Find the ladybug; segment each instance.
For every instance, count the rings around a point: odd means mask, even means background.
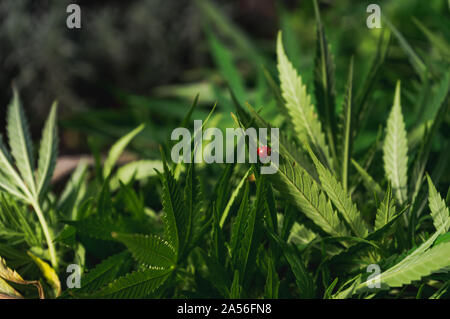
[[[271,151],[270,147],[266,146],[260,146],[262,147],[258,147],[257,152],[259,157],[262,159],[267,158],[265,157],[270,156],[271,152]]]

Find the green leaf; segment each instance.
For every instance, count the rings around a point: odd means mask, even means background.
[[[265,175],[260,175],[257,180],[257,184],[256,199],[248,214],[243,215],[243,227],[240,234],[235,235],[239,237],[237,248],[233,253],[237,254],[236,267],[241,275],[241,284],[244,284],[244,281],[249,282],[251,273],[255,267],[257,246],[260,244],[259,239],[261,234],[260,230],[262,222],[262,213],[264,201],[266,196]]]
[[[320,155],[320,159],[330,167],[332,167],[332,160],[329,154],[328,147],[325,141],[325,137],[322,131],[320,121],[318,120],[309,96],[306,91],[306,87],[303,83],[301,78],[287,57],[284,51],[281,32],[279,32],[277,42],[277,48],[278,68],[281,85],[282,96],[285,101],[285,107],[290,116],[289,120],[295,131],[300,142],[311,144]]]
[[[434,117],[431,127],[427,133],[423,138],[421,144],[417,157],[415,159],[412,170],[411,179],[412,200],[414,201],[419,193],[423,180],[423,176],[429,156],[433,144],[433,140],[443,122],[450,107],[449,106],[450,101],[449,96],[449,89],[450,73],[448,73],[446,77],[441,81],[437,102],[440,106]]]
[[[251,170],[251,168],[249,168],[243,176],[240,181],[236,187],[233,191],[222,214],[220,222],[220,227],[222,228],[225,222],[231,208],[242,188],[242,187],[247,179],[249,174]]]
[[[336,151],[335,147],[336,143],[335,138],[337,131],[335,109],[335,79],[334,71],[335,73],[334,59],[331,53],[330,47],[327,41],[323,25],[321,19],[318,5],[316,0],[314,0],[314,8],[316,19],[317,36],[316,43],[316,54],[314,62],[315,66],[314,79],[314,83],[317,105],[317,109],[319,114],[319,118],[322,122],[333,157],[336,158]]]
[[[184,226],[186,235],[185,234],[184,245],[180,249],[180,257],[184,257],[184,255],[188,253],[188,246],[192,244],[192,239],[194,236],[194,223],[198,221],[195,220],[196,214],[196,210],[200,210],[199,204],[200,200],[198,196],[200,192],[200,189],[195,174],[195,166],[192,161],[188,166],[184,191],[185,213],[186,222]],[[193,161],[193,155],[192,158]]]
[[[104,164],[103,171],[103,177],[105,178],[109,176],[117,161],[122,153],[126,147],[136,135],[140,133],[144,128],[146,124],[142,124],[124,136],[119,139],[111,148],[107,157]]]
[[[447,40],[443,37],[442,37],[438,34],[433,32],[429,29],[421,22],[415,18],[413,17],[412,16],[412,20],[416,25],[428,39],[431,44],[438,50],[440,51],[442,55],[448,58],[448,55],[450,51],[450,46]]]
[[[383,147],[383,153],[384,167],[387,178],[391,183],[396,196],[396,197],[401,205],[406,201],[407,195],[407,165],[408,159],[407,154],[408,150],[406,132],[400,102],[400,81],[397,82],[393,106],[390,113],[388,119],[386,132],[386,136]]]
[[[355,97],[355,116],[357,119],[355,122],[355,129],[354,131],[355,135],[363,128],[369,115],[371,110],[375,103],[369,102],[371,96],[375,90],[374,89],[380,76],[383,64],[384,64],[391,38],[389,32],[386,41],[384,28],[383,31],[380,35],[377,46],[377,50],[374,58],[371,64],[368,74],[364,77],[364,81],[357,93]]]
[[[57,203],[57,209],[62,212],[65,216],[69,216],[73,219],[77,219],[77,208],[84,195],[87,173],[88,165],[87,161],[81,160],[69,179],[66,184],[65,187],[60,196]]]
[[[243,233],[245,224],[246,218],[248,218],[250,212],[248,207],[249,205],[248,201],[249,197],[249,184],[247,181],[245,184],[242,200],[238,210],[237,215],[232,226],[231,236],[230,249],[232,253],[233,260],[233,264],[235,264],[238,256],[237,253],[239,240]]]
[[[6,173],[1,170],[0,171],[0,190],[5,191],[5,192],[10,194],[21,200],[26,201],[27,201],[26,197],[25,196],[20,189],[18,189],[10,174]],[[1,163],[2,154],[1,145],[0,146],[0,161]],[[0,139],[0,144],[1,144],[1,140]]]
[[[38,198],[42,198],[46,192],[49,184],[53,175],[56,163],[58,150],[58,139],[56,122],[57,110],[57,105],[58,104],[54,103],[51,110],[44,128],[42,135],[41,143],[40,148],[37,175],[38,186],[37,187],[37,192]]]
[[[200,248],[198,248],[205,262],[205,264],[209,271],[209,279],[214,286],[219,290],[223,297],[227,297],[230,295],[229,288],[231,285],[231,281],[229,277],[228,273],[223,265],[219,263],[218,259],[208,255],[205,251]]]
[[[227,248],[225,244],[225,238],[224,233],[219,224],[219,214],[215,201],[212,204],[212,213],[213,215],[212,220],[211,245],[212,255],[214,256],[218,263],[222,265],[226,263],[228,255]]]
[[[135,299],[145,297],[147,296],[157,288],[162,285],[167,278],[172,273],[173,269],[157,269],[149,268],[145,270],[133,272],[125,276],[119,278],[107,286],[91,296],[91,297],[96,298],[119,299]]]
[[[13,98],[9,105],[8,110],[7,129],[11,151],[12,154],[16,162],[16,165],[31,194],[36,194],[36,187],[33,169],[34,165],[33,146],[29,128],[27,120],[19,98],[18,92],[14,88]]]
[[[288,160],[284,163],[280,163],[279,172],[268,177],[272,178],[274,187],[281,193],[284,198],[288,200],[324,231],[334,236],[341,237],[349,236],[349,232],[346,227],[339,218],[337,213],[333,208],[330,201],[320,189],[319,185],[303,170],[297,165],[292,165]]]
[[[432,248],[410,260],[406,263],[400,263],[377,276],[373,280],[379,279],[381,284],[381,288],[387,289],[389,287],[400,287],[411,283],[450,266],[450,243],[443,243]],[[359,286],[362,291],[370,282],[368,281]],[[359,292],[357,288],[355,292]]]
[[[61,283],[58,276],[56,272],[49,264],[33,254],[29,251],[27,251],[27,253],[41,271],[42,275],[53,289],[55,293],[56,297],[58,297],[61,293]]]
[[[239,73],[237,68],[235,67],[231,53],[222,45],[212,32],[206,29],[209,43],[215,64],[216,64],[225,80],[232,90],[236,95],[237,98],[242,104],[245,100],[245,88],[242,77]]]
[[[445,228],[450,225],[450,218],[446,223],[439,228],[430,238],[394,266],[369,281],[363,282],[356,282],[349,288],[336,294],[334,298],[347,298],[355,294],[369,291],[374,292],[378,292],[373,289],[369,289],[368,285],[374,279],[380,279],[381,289],[385,289],[389,287],[399,287],[406,284],[409,284],[413,281],[418,280],[430,274],[450,266],[450,242],[439,244],[429,249],[440,235],[444,232]]]
[[[429,207],[431,211],[431,215],[433,219],[433,223],[437,231],[439,229],[444,225],[447,225],[444,229],[445,233],[449,230],[450,226],[450,217],[449,210],[445,203],[445,202],[437,191],[430,177],[427,175],[429,193],[428,198],[429,203]]]
[[[230,290],[230,299],[237,299],[241,298],[242,288],[242,287],[240,284],[241,280],[240,279],[239,271],[235,269],[234,274],[233,281]]]
[[[265,298],[270,299],[277,299],[278,297],[278,293],[280,282],[279,277],[276,271],[274,260],[272,254],[268,254],[267,257],[267,274],[265,288]]]
[[[298,163],[314,180],[318,180],[318,178],[314,168],[309,158],[305,155],[303,151],[297,144],[290,141],[288,137],[281,132],[279,132],[279,142],[280,156],[282,156],[293,163]],[[263,128],[271,129],[272,127],[269,123],[264,120],[255,110],[252,106],[247,103],[246,105],[250,112],[250,115],[242,109],[240,105],[236,104],[238,111],[239,116],[246,128],[250,127]]]
[[[353,127],[353,116],[352,112],[353,96],[352,89],[353,91],[353,57],[352,57],[349,68],[348,76],[347,87],[342,110],[342,126],[340,134],[342,138],[340,145],[341,145],[341,164],[342,162],[341,171],[342,176],[341,180],[344,190],[347,191],[348,185],[348,181],[349,161],[351,157],[352,149],[353,133],[352,135]]]
[[[163,220],[164,222],[166,235],[169,241],[176,251],[178,251],[184,246],[186,238],[186,223],[185,204],[180,186],[175,179],[172,172],[169,169],[166,162],[163,151],[161,150],[163,158],[163,166],[164,170],[162,174],[158,172],[158,174],[163,185],[162,203],[164,210]]]
[[[150,235],[134,234],[132,235],[120,233],[113,233],[111,236],[126,245],[136,260],[149,266],[163,268],[169,268],[176,264],[177,258],[176,252],[172,246],[165,240],[155,235]]]
[[[154,169],[162,170],[163,166],[161,161],[149,160],[137,160],[124,165],[118,168],[116,175],[111,179],[110,186],[112,190],[118,189],[120,182],[127,184],[133,180],[139,181],[157,175]]]
[[[310,150],[310,154],[316,166],[318,172],[322,187],[326,193],[343,217],[354,234],[359,237],[362,238],[366,237],[368,233],[368,228],[359,211],[356,206],[352,201],[351,196],[346,192],[341,184],[331,172],[321,164],[312,152]]]
[[[383,18],[386,23],[399,42],[400,46],[404,51],[413,67],[419,76],[424,76],[427,70],[426,66],[418,55],[413,49],[397,28],[383,15]]]
[[[360,175],[366,188],[372,193],[377,195],[379,198],[383,197],[383,192],[380,185],[379,185],[367,171],[354,160],[352,158],[352,163]]]
[[[380,204],[380,206],[377,210],[377,212],[375,222],[375,230],[376,230],[380,229],[391,221],[395,216],[395,206],[392,195],[392,190],[390,184],[389,184],[383,200]]]
[[[108,283],[114,280],[119,272],[119,271],[123,266],[123,261],[130,257],[128,252],[126,251],[112,256],[104,260],[87,273],[82,275],[81,280],[81,288],[77,289],[66,290],[62,295],[62,297],[66,297],[68,295],[73,295],[81,297],[85,294],[89,294],[94,292],[98,290],[104,286]]]
[[[285,257],[295,277],[297,285],[300,291],[300,298],[314,298],[315,294],[315,287],[313,277],[308,272],[303,261],[301,260],[298,252],[294,246],[288,244],[283,241],[276,235],[271,232],[269,232],[270,235],[279,246],[282,250]]]

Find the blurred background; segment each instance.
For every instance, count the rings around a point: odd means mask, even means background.
[[[60,107],[61,155],[88,154],[93,146],[102,152],[118,138],[142,122],[147,123],[145,132],[133,142],[132,148],[137,156],[159,157],[157,145],[168,139],[173,128],[180,125],[196,94],[200,93],[200,104],[193,118],[205,118],[215,101],[217,107],[211,126],[233,127],[230,113],[234,108],[226,85],[231,87],[241,102],[249,102],[261,109],[277,123],[278,112],[263,72],[264,68],[276,78],[275,40],[278,30],[283,30],[287,53],[302,76],[313,98],[313,74],[316,32],[312,0],[221,0],[133,0],[125,1],[1,0],[0,5],[0,118],[4,129],[5,109],[11,97],[12,82],[18,87],[36,140],[40,137],[40,131],[52,102],[58,100]],[[375,1],[319,0],[323,22],[336,64],[336,88],[339,106],[344,90],[350,58],[354,55],[356,87],[362,83],[377,52],[378,40],[382,32],[392,32],[389,50],[374,93],[370,100],[374,106],[365,132],[355,147],[355,152],[362,152],[375,140],[380,125],[384,125],[391,104],[396,80],[402,79],[403,107],[408,131],[419,134],[426,120],[433,118],[437,103],[423,103],[433,99],[440,86],[448,85],[450,24],[449,0],[376,1],[397,32],[383,22],[381,29],[370,29],[366,27],[367,6]],[[81,6],[81,29],[67,29],[66,24],[66,6],[74,2]],[[418,71],[424,64],[427,68],[425,77]]]

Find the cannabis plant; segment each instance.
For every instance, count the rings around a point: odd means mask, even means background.
[[[93,169],[81,161],[61,192],[49,189],[57,152],[56,105],[52,110],[44,129],[37,166],[25,116],[16,91],[8,110],[7,129],[10,151],[1,143],[0,209],[0,298],[38,297],[81,298],[423,298],[446,298],[450,290],[450,236],[449,191],[444,178],[448,171],[448,140],[442,133],[448,131],[449,71],[435,72],[410,46],[392,24],[392,32],[415,66],[420,96],[433,91],[433,99],[420,98],[420,106],[430,111],[429,117],[412,124],[405,120],[407,106],[405,85],[406,79],[399,79],[389,90],[389,111],[374,143],[356,153],[355,146],[364,133],[374,105],[374,93],[392,41],[385,33],[381,33],[377,51],[367,76],[358,87],[353,77],[358,65],[350,60],[345,91],[338,92],[335,85],[335,63],[315,1],[317,36],[314,79],[314,95],[286,52],[284,33],[279,32],[276,44],[276,70],[264,69],[267,92],[275,103],[279,117],[268,116],[263,102],[256,108],[245,102],[242,80],[225,50],[211,33],[214,49],[228,82],[234,107],[230,122],[241,128],[279,128],[279,163],[225,164],[171,163],[166,156],[174,144],[170,141],[161,146],[161,160],[141,159],[116,168],[119,157],[136,136],[146,129],[143,124],[113,143],[103,163],[99,151],[94,148]],[[179,126],[188,127],[197,106],[198,96]],[[277,165],[275,174],[261,175],[261,165]],[[213,108],[200,130],[217,122]],[[267,151],[275,141],[269,140],[262,148]],[[79,270],[68,277],[66,268]],[[36,286],[32,292],[24,286]]]

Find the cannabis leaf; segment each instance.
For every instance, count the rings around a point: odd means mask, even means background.
[[[36,194],[36,185],[33,171],[34,165],[33,147],[28,123],[16,89],[14,87],[13,92],[13,98],[8,108],[7,125],[7,130],[12,154],[16,162],[17,167],[31,194]]]
[[[389,184],[383,200],[380,204],[379,208],[377,209],[377,213],[375,221],[375,230],[376,230],[380,229],[391,221],[395,216],[395,206],[392,195],[392,190],[390,184]]]
[[[91,297],[96,298],[119,299],[131,299],[140,298],[148,295],[157,288],[165,281],[172,271],[172,269],[167,269],[149,268],[145,270],[133,272],[114,281],[107,286],[91,296]]]
[[[44,127],[39,154],[39,158],[37,176],[38,182],[37,193],[39,198],[42,198],[46,192],[51,179],[55,168],[58,151],[58,138],[56,122],[57,105],[55,102],[52,106],[49,116],[46,123]]]
[[[339,218],[336,211],[333,208],[330,201],[323,192],[321,192],[320,187],[310,176],[297,165],[294,166],[287,162],[280,165],[279,172],[273,177],[277,186],[278,191],[282,193],[287,198],[303,213],[326,232],[334,236],[342,237],[350,235],[346,227]]]
[[[119,139],[111,148],[105,161],[103,168],[103,178],[107,178],[110,174],[120,156],[126,147],[136,135],[140,133],[146,126],[142,124],[124,136]]]
[[[383,147],[383,152],[384,168],[388,179],[391,183],[399,203],[402,204],[406,201],[407,193],[407,165],[408,159],[407,154],[408,150],[406,132],[400,102],[400,81],[398,81],[396,88],[393,106],[389,115],[387,124],[386,135]]]
[[[8,118],[7,129],[9,140],[9,144],[18,172],[16,170],[11,156],[0,138],[0,189],[7,191],[12,195],[32,206],[37,216],[40,223],[46,239],[49,251],[51,262],[54,268],[58,266],[58,261],[49,227],[42,210],[42,201],[45,196],[49,182],[53,174],[57,153],[57,143],[56,116],[57,108],[56,103],[54,103],[43,132],[42,136],[40,155],[36,178],[35,175],[33,151],[33,147],[28,125],[17,91],[14,87],[12,100],[8,108]]]
[[[368,233],[368,228],[356,206],[352,201],[350,196],[344,189],[342,185],[331,172],[320,163],[311,150],[310,149],[310,154],[316,166],[318,172],[322,187],[328,196],[339,211],[355,235],[362,238],[366,237]]]
[[[448,231],[450,227],[450,221],[449,223],[450,217],[449,210],[445,203],[445,202],[437,191],[430,177],[427,175],[429,194],[428,199],[434,226],[435,226],[436,230],[440,229],[443,225],[447,225],[444,228],[444,232]]]
[[[332,166],[332,160],[329,154],[328,146],[325,141],[325,137],[322,131],[320,122],[317,118],[310,96],[306,93],[306,87],[303,83],[301,78],[286,55],[282,43],[282,37],[281,32],[278,34],[277,45],[278,69],[280,78],[282,95],[285,101],[285,106],[290,117],[289,119],[298,137],[301,142],[311,144],[318,152],[322,161],[331,168]]]
[[[166,241],[155,235],[146,235],[136,234],[132,235],[119,233],[113,233],[112,237],[125,244],[136,260],[149,266],[156,267],[169,268],[176,264],[176,252],[172,246]]]
[[[337,158],[336,145],[335,137],[337,133],[335,109],[335,95],[334,70],[335,72],[334,59],[331,50],[326,38],[324,28],[321,19],[318,5],[316,0],[314,2],[314,8],[316,19],[317,38],[316,41],[316,54],[314,62],[315,66],[314,79],[315,94],[317,102],[317,107],[319,115],[319,118],[324,126],[326,132],[327,140],[334,158]]]

